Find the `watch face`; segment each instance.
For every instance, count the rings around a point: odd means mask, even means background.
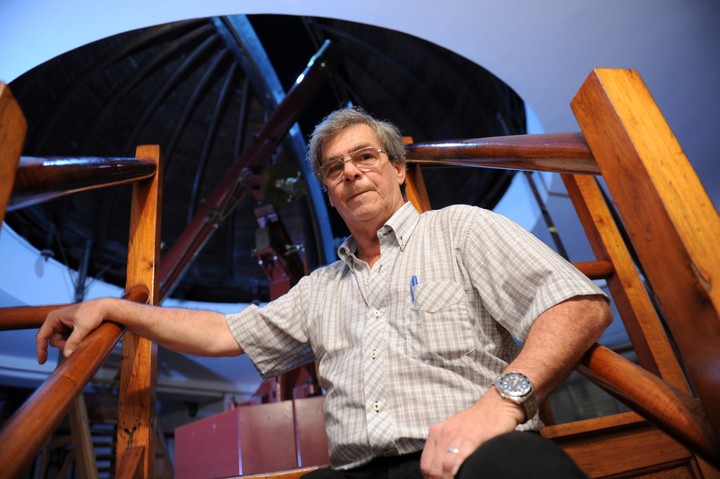
[[[531,391],[532,387],[531,383],[527,377],[519,373],[507,373],[499,378],[497,381],[497,386],[504,394],[515,397],[521,397],[526,395]]]

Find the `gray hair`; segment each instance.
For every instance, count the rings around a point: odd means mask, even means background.
[[[387,154],[392,163],[399,163],[406,167],[405,152],[401,133],[395,125],[386,121],[377,120],[363,109],[356,107],[350,107],[337,110],[325,117],[315,128],[308,144],[308,159],[315,175],[322,181],[320,170],[323,161],[322,152],[325,143],[346,128],[359,124],[365,124],[373,130],[381,144],[380,146]]]

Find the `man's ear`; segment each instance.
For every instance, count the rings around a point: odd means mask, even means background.
[[[394,168],[395,168],[397,173],[398,183],[399,186],[403,185],[404,182],[405,184],[406,174],[406,167],[403,163],[399,162],[395,162],[397,163],[392,163]]]

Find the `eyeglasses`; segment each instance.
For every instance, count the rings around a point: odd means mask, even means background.
[[[381,154],[387,152],[373,147],[365,147],[349,153],[346,160],[344,155],[328,161],[320,169],[321,176],[326,184],[339,182],[344,172],[345,165],[348,161],[352,162],[355,167],[364,172],[369,171],[377,166],[381,158]]]

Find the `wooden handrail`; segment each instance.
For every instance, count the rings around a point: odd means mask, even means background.
[[[720,440],[712,428],[699,401],[675,388],[656,376],[603,346],[595,344],[583,357],[576,369],[593,382],[690,449],[696,452],[717,467],[720,467]]]
[[[34,460],[38,451],[69,411],[72,404],[113,350],[125,329],[116,323],[106,322],[88,336],[73,354],[64,360],[50,376],[6,423],[0,432],[0,464],[3,464],[3,473],[10,477],[15,477]],[[149,293],[146,287],[136,287],[129,290],[125,299],[142,303],[146,303]]]
[[[720,434],[720,318],[720,243],[717,238],[720,227],[720,216],[637,70],[595,69],[588,77],[570,104],[592,150],[636,254],[684,363],[688,378],[715,431]]]
[[[597,175],[601,173],[581,133],[560,133],[558,134],[543,134],[521,135],[435,142],[417,143],[406,145],[405,150],[408,163],[426,166],[448,166],[481,167],[520,170],[545,171],[564,173]]]
[[[56,305],[32,306],[24,306],[0,308],[0,331],[4,331],[30,329],[39,328],[42,324],[47,314],[66,305],[62,304]]]
[[[8,207],[10,211],[82,191],[124,184],[151,177],[155,174],[156,166],[154,162],[133,158],[81,158],[63,157],[41,158],[22,156],[19,161],[14,186]]]
[[[614,274],[614,266],[610,261],[602,260],[595,260],[597,261],[578,262],[574,262],[573,265],[590,279],[606,279],[610,277]]]

